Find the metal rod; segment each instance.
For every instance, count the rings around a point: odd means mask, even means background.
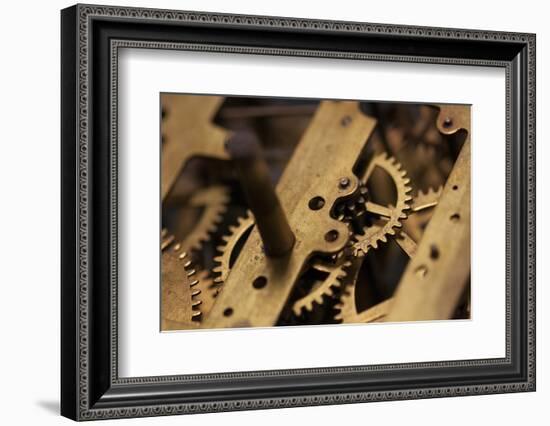
[[[256,135],[249,131],[242,131],[234,134],[226,143],[226,149],[235,165],[247,201],[255,219],[256,225],[262,239],[266,255],[272,257],[281,257],[288,253],[294,245],[295,238],[271,181],[269,171],[265,161]]]

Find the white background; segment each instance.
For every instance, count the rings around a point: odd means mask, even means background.
[[[309,58],[230,55],[214,53],[125,49],[119,53],[119,190],[121,197],[119,204],[119,374],[124,377],[298,368],[505,357],[505,179],[495,180],[487,170],[503,177],[505,169],[505,72],[499,68],[336,60]],[[160,183],[158,136],[159,123],[158,102],[160,92],[200,93],[331,98],[382,99],[387,101],[452,102],[472,105],[472,288],[473,320],[391,324],[187,331],[176,333],[158,333],[160,313],[158,248]],[[192,346],[197,359],[190,364],[180,355]],[[224,348],[224,356],[220,358],[218,348]],[[326,86],[322,81],[335,82]]]
[[[0,323],[2,328],[2,349],[0,353],[0,390],[2,424],[68,424],[68,420],[57,417],[59,386],[59,63],[59,9],[71,4],[65,1],[27,2],[3,4],[1,33],[2,63],[0,83],[1,105],[1,142],[0,169],[3,198],[0,223],[1,269]],[[461,425],[488,421],[498,425],[533,424],[547,424],[550,395],[550,376],[548,343],[550,329],[549,292],[545,286],[549,279],[548,258],[548,225],[542,220],[550,215],[548,199],[543,199],[550,177],[545,160],[549,158],[548,131],[542,119],[550,114],[548,87],[550,33],[546,20],[548,14],[542,1],[500,2],[463,1],[456,3],[395,1],[389,2],[356,2],[341,0],[337,2],[255,1],[151,1],[111,2],[106,0],[102,3],[142,6],[377,22],[536,32],[537,38],[538,176],[538,288],[537,299],[538,329],[538,389],[536,393],[321,407],[136,420],[119,420],[120,424],[258,424],[295,424],[314,421],[324,424],[335,424],[348,421],[384,424]]]

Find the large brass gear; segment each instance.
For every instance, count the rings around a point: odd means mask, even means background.
[[[342,280],[347,274],[347,270],[352,264],[345,256],[341,255],[333,262],[324,261],[317,259],[312,262],[309,267],[317,271],[327,274],[323,280],[315,283],[308,293],[294,302],[293,307],[293,311],[294,315],[298,316],[304,311],[308,312],[313,310],[315,305],[322,305],[327,298],[331,298],[335,295],[334,291],[342,286]]]
[[[375,156],[370,162],[362,180],[366,185],[372,174],[377,167],[382,168],[392,179],[395,185],[397,193],[395,206],[382,206],[371,201],[367,201],[366,206],[367,212],[382,217],[387,221],[381,226],[368,226],[363,229],[363,235],[355,235],[355,241],[352,246],[352,251],[355,256],[364,256],[370,248],[376,249],[380,242],[386,242],[388,236],[396,234],[396,228],[402,227],[402,221],[407,218],[407,211],[410,210],[410,202],[412,198],[408,193],[413,189],[408,185],[410,181],[406,176],[406,173],[396,159],[384,153]]]
[[[214,282],[220,286],[224,283],[228,276],[232,266],[232,262],[236,254],[235,251],[243,240],[247,236],[254,225],[254,219],[249,213],[247,215],[238,219],[237,224],[229,227],[229,234],[222,237],[223,244],[217,247],[220,254],[214,258],[216,265],[213,269],[215,275]]]
[[[169,236],[167,232],[163,230],[161,238],[161,245],[162,251],[161,258],[162,296],[161,311],[161,330],[165,331],[195,328],[202,313],[200,309],[201,301],[199,298],[201,292],[197,287],[199,281],[195,277],[196,271],[191,267],[191,263],[187,254],[180,243],[174,243],[173,238]]]
[[[356,258],[351,264],[347,278],[345,282],[346,288],[342,294],[339,302],[335,307],[336,313],[334,319],[343,323],[364,323],[377,322],[383,320],[389,312],[393,299],[390,298],[371,307],[363,311],[359,312],[356,305],[356,297],[355,293],[357,281],[357,277],[363,261],[363,258]],[[425,192],[419,191],[416,196],[412,199],[409,218],[413,218],[418,215],[424,215],[430,212],[431,208],[436,206],[442,192],[442,186],[435,190],[431,188]],[[417,243],[404,230],[400,230],[396,235],[394,239],[409,258],[415,256]]]
[[[356,297],[355,293],[357,278],[360,269],[363,262],[364,258],[355,258],[349,274],[350,282],[345,291],[340,298],[340,302],[335,307],[336,312],[334,317],[336,321],[343,323],[367,323],[376,322],[384,318],[387,314],[391,305],[391,298],[376,305],[366,310],[359,312],[356,305]]]

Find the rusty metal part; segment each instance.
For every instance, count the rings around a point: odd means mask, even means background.
[[[224,149],[224,143],[232,133],[211,123],[225,98],[217,96],[162,94],[161,101],[163,112],[162,132],[164,141],[161,154],[161,200],[165,199],[183,169],[189,160],[194,157],[204,157],[227,160],[228,156]]]
[[[330,211],[335,202],[354,193],[360,183],[351,171],[375,125],[375,120],[361,113],[357,102],[323,101],[298,145],[277,185],[277,193],[291,228],[297,239],[289,255],[278,258],[270,258],[265,255],[257,228],[252,230],[225,282],[223,290],[205,322],[205,328],[256,326],[270,326],[276,323],[307,261],[314,253],[337,253],[345,247],[349,238],[347,225],[331,217]],[[345,141],[346,150],[342,150],[334,141]]]
[[[462,106],[447,106],[442,107],[437,120],[439,130],[445,134],[453,134],[466,130],[466,138],[452,171],[446,183],[436,208],[417,249],[417,254],[408,264],[395,293],[391,311],[384,320],[389,322],[446,319],[451,318],[458,301],[466,286],[470,272],[470,159],[469,108]]]
[[[181,243],[185,251],[189,252],[200,249],[203,244],[208,241],[212,233],[216,231],[219,224],[221,222],[230,200],[230,191],[226,186],[220,185],[214,186],[198,190],[189,200],[185,208],[200,209],[199,219],[194,225],[191,231]]]
[[[351,262],[344,256],[340,256],[334,263],[331,263],[317,259],[316,261],[312,262],[309,268],[325,273],[326,277],[321,281],[315,284],[307,294],[294,302],[293,307],[293,312],[297,317],[304,311],[312,311],[315,305],[322,305],[326,299],[334,296],[334,290],[342,286],[342,280],[347,274],[346,270],[351,266]]]
[[[191,263],[186,252],[182,250],[181,244],[172,242],[166,245],[161,255],[161,284],[162,288],[161,297],[161,331],[188,329],[197,327],[197,322],[201,315],[200,305],[201,301],[199,298],[201,291],[196,288],[199,282],[194,276],[197,272],[191,268]]]
[[[362,179],[367,184],[372,174],[377,167],[382,168],[392,179],[395,185],[397,192],[395,206],[384,206],[367,200],[366,207],[367,212],[383,217],[387,219],[383,226],[369,226],[363,229],[363,235],[355,235],[356,240],[353,245],[353,254],[356,256],[364,256],[370,248],[377,248],[378,243],[387,241],[388,236],[396,235],[396,228],[402,227],[402,221],[407,218],[407,212],[410,208],[410,201],[412,198],[409,194],[411,188],[406,173],[398,162],[393,158],[384,153],[374,157],[371,161]]]
[[[263,158],[260,146],[255,134],[251,132],[236,132],[234,136],[226,142],[226,148],[238,172],[241,186],[244,191],[250,209],[254,216],[257,228],[263,243],[265,254],[270,257],[280,257],[286,255],[292,248],[296,240],[272,184],[267,164]]]

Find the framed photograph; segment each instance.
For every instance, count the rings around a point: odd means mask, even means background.
[[[84,5],[76,5],[61,11],[62,87],[62,341],[61,412],[75,420],[149,416],[528,391],[535,391],[535,34],[531,34]]]

